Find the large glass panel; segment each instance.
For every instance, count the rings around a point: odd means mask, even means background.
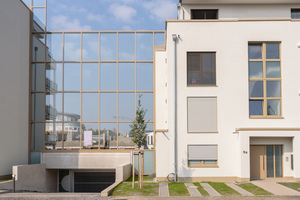
[[[199,85],[200,83],[200,73],[188,73],[187,76],[188,85]]]
[[[45,35],[43,34],[33,34],[32,37],[32,61],[44,61],[45,59]]]
[[[48,150],[62,150],[62,135],[63,131],[62,127],[62,123],[46,123],[45,128],[45,149]]]
[[[144,91],[149,90],[153,90],[153,63],[137,63],[137,90]]]
[[[64,129],[63,133],[64,137],[64,149],[69,150],[79,150],[80,148],[80,123],[68,122],[66,123],[64,123]]]
[[[32,84],[31,82],[32,87],[32,91],[44,91],[45,81],[45,66],[44,64],[40,64],[34,63],[36,64],[32,64]]]
[[[99,59],[99,34],[97,33],[83,33],[82,38],[83,39],[82,46],[83,44],[82,51],[82,60],[87,61],[98,61]]]
[[[64,91],[80,91],[80,64],[78,63],[65,63],[64,66]]]
[[[274,155],[273,150],[273,146],[266,146],[267,166],[267,178],[273,178],[274,176],[274,162],[273,153]]]
[[[117,64],[115,63],[101,63],[100,66],[100,90],[109,91],[116,91],[117,89]]]
[[[62,65],[61,63],[46,63],[46,91],[62,91],[62,76],[63,72]]]
[[[49,61],[62,61],[63,51],[63,35],[60,33],[49,33],[51,34],[47,34],[47,56],[46,60]]]
[[[80,61],[81,57],[81,35],[79,34],[71,33],[69,34],[65,34],[64,37],[64,60],[67,61]]]
[[[31,0],[22,0],[29,8],[31,5]]]
[[[250,100],[249,103],[249,112],[250,116],[253,115],[263,115],[263,101],[261,100]]]
[[[103,149],[117,149],[117,124],[115,123],[101,123],[100,126],[100,148]]]
[[[199,72],[200,70],[200,64],[201,58],[200,60],[201,53],[194,53],[188,52],[187,55],[187,66],[188,72],[193,72],[191,73]]]
[[[266,77],[269,78],[279,78],[281,77],[280,72],[280,62],[275,62],[271,61],[273,62],[266,62]]]
[[[263,78],[263,62],[249,62],[249,78]]]
[[[99,97],[98,93],[82,93],[82,121],[98,121],[98,113]]]
[[[135,60],[135,34],[133,33],[119,33],[118,43],[119,47],[118,45],[119,54],[118,52],[119,60],[126,61],[130,61]]]
[[[99,64],[97,63],[82,63],[82,90],[85,91],[98,91],[99,87]]]
[[[263,97],[263,81],[249,81],[249,97]]]
[[[281,81],[267,81],[267,97],[281,97]]]
[[[62,121],[62,93],[46,93],[46,105],[45,112],[46,110],[45,116],[45,120],[48,121]]]
[[[33,15],[33,30],[36,31],[44,31],[45,29],[45,8],[34,8],[32,9]]]
[[[141,108],[142,108],[146,111],[145,118],[144,116],[145,121],[153,121],[153,93],[137,93],[137,104],[138,106],[138,101],[140,98],[141,102]]]
[[[32,106],[32,121],[44,121],[44,111],[45,107],[44,102],[44,93],[35,93],[33,94],[32,95],[32,100],[31,98]]]
[[[275,174],[276,178],[282,177],[282,146],[275,146]]]
[[[260,45],[248,45],[248,49],[249,59],[262,59],[262,46]]]
[[[115,93],[101,93],[100,96],[100,120],[103,121],[117,121],[117,94]]]
[[[81,119],[80,112],[80,93],[65,93],[64,96],[64,121],[79,121],[80,117]]]
[[[118,86],[119,91],[134,91],[135,89],[135,63],[119,63],[118,68],[119,71],[118,76],[119,80],[118,82],[119,88]]]
[[[38,7],[45,7],[45,0],[33,0],[33,6]]]
[[[202,53],[202,69],[205,73],[205,71],[211,71],[209,72],[215,71],[215,53]]]
[[[98,149],[99,145],[99,130],[98,123],[83,123],[82,126],[82,145],[83,149]]]
[[[113,61],[117,60],[117,34],[115,33],[101,33],[100,36],[100,60],[105,61]]]
[[[136,36],[136,57],[137,60],[150,61],[154,60],[153,59],[153,34],[151,33],[137,33]]]
[[[118,103],[119,103],[118,111],[119,111],[118,115],[119,121],[134,121],[135,117],[135,94],[133,93],[119,93],[119,99]]]
[[[38,151],[31,151],[30,154],[30,164],[40,164],[40,152]]]
[[[202,83],[200,84],[205,85],[215,85],[216,83],[216,76],[215,72],[211,73],[202,73]]]
[[[280,58],[279,51],[279,44],[267,43],[266,46],[266,58],[269,59],[278,59]]]
[[[133,141],[132,142],[132,137],[129,136],[130,131],[131,129],[130,124],[132,123],[119,123],[119,127],[118,142],[118,148],[121,149],[134,149],[135,147],[135,145]]]
[[[34,150],[44,150],[44,123],[33,123],[32,126],[32,140],[31,149]]]
[[[165,44],[165,34],[163,33],[155,33],[155,46],[164,46]]]
[[[267,100],[267,114],[270,115],[281,115],[281,105],[280,100]]]

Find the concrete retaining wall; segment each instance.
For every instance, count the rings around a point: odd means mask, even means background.
[[[116,182],[119,181],[123,181],[128,179],[131,175],[132,170],[132,166],[129,162],[128,164],[120,165],[116,167]]]

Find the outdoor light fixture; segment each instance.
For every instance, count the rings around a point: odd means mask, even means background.
[[[238,131],[234,131],[233,134],[239,134],[239,132]]]
[[[300,48],[300,42],[298,42],[298,48]]]

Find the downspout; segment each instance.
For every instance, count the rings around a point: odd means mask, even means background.
[[[174,182],[177,182],[177,50],[176,48],[177,36],[176,34],[172,34],[172,36],[174,43]]]

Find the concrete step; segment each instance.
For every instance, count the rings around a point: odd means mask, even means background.
[[[169,192],[168,183],[159,183],[159,196],[162,197],[169,197]]]
[[[221,196],[218,192],[207,183],[200,183],[203,188],[211,195],[209,196]]]
[[[185,185],[187,188],[191,196],[199,196],[197,197],[202,196],[200,192],[198,191],[197,186],[196,186],[192,183],[185,183]]]

